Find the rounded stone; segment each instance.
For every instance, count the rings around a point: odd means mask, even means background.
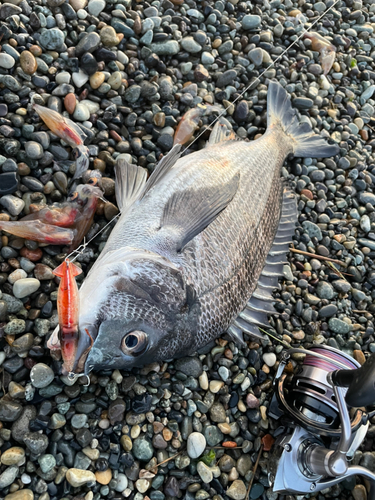
[[[203,453],[206,447],[206,440],[203,434],[202,434],[198,432],[193,432],[188,436],[187,445],[187,452],[190,458],[195,459],[201,456]]]
[[[4,500],[34,500],[34,494],[32,490],[28,489],[22,489],[9,494],[5,496]]]
[[[34,365],[30,373],[30,379],[34,387],[39,388],[44,388],[48,386],[54,379],[54,373],[52,369],[47,365],[43,363],[39,363]]]
[[[133,448],[132,450],[134,455],[138,460],[145,461],[149,461],[153,456],[154,451],[153,448],[152,444],[147,437],[141,437],[136,439],[135,439],[133,444]]]
[[[15,64],[15,59],[10,55],[4,52],[3,52],[1,53],[0,54],[0,67],[6,69],[12,69]]]
[[[22,70],[27,74],[31,75],[35,73],[37,69],[37,63],[36,59],[30,51],[26,50],[21,53],[20,58],[20,62]]]
[[[13,293],[16,298],[20,299],[28,296],[35,292],[40,286],[40,280],[33,278],[23,278],[15,282],[13,286]]]
[[[42,145],[35,141],[30,141],[25,143],[25,149],[27,156],[31,159],[40,159],[43,157],[44,151]]]
[[[96,482],[96,477],[94,473],[90,471],[74,468],[70,468],[66,473],[66,480],[74,487],[79,487],[92,482]]]
[[[8,449],[4,451],[4,452],[1,456],[1,463],[4,465],[15,465],[19,463],[25,456],[25,451],[23,448],[19,447],[12,447]]]

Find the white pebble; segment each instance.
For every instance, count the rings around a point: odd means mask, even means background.
[[[10,55],[5,53],[1,53],[0,56],[0,67],[4,68],[5,69],[11,69],[15,64],[15,59],[11,56]]]
[[[119,473],[117,479],[117,483],[114,489],[115,489],[116,492],[122,492],[127,488],[128,484],[128,480],[125,474]]]
[[[206,440],[203,434],[202,434],[198,432],[193,432],[188,436],[187,445],[187,452],[190,458],[195,459],[202,455],[205,449],[206,445]]]
[[[26,485],[31,483],[31,478],[28,474],[24,473],[21,475],[21,479],[22,483]]]
[[[77,17],[80,19],[84,19],[86,18],[88,14],[86,10],[83,9],[79,9],[77,13]]]
[[[274,366],[277,360],[276,355],[275,353],[269,352],[271,353],[267,353],[263,354],[263,359],[267,366],[271,367]]]
[[[89,77],[86,73],[81,70],[80,70],[77,72],[72,73],[72,78],[74,83],[77,88],[81,88],[89,79]]]
[[[76,107],[73,114],[73,117],[75,120],[83,122],[89,119],[90,115],[90,113],[89,109],[81,102],[76,104]]]
[[[13,286],[13,293],[16,298],[23,298],[35,292],[40,286],[40,281],[34,278],[23,278],[16,281]]]
[[[59,84],[70,83],[71,77],[70,73],[66,72],[68,71],[63,71],[61,72],[56,74],[55,81]]]
[[[90,14],[96,17],[102,12],[105,7],[106,3],[104,0],[90,0],[89,4],[88,5],[88,10]]]

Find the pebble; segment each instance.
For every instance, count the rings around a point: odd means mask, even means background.
[[[242,26],[244,30],[253,30],[257,28],[261,25],[261,20],[260,16],[256,15],[245,15],[242,20]]]
[[[20,214],[20,213],[23,209],[25,205],[25,202],[19,198],[16,197],[10,194],[8,195],[2,196],[0,199],[0,203],[12,216],[16,216]]]
[[[37,62],[34,56],[30,51],[26,50],[25,50],[21,53],[20,57],[20,61],[21,67],[24,72],[29,75],[33,75],[37,70]]]
[[[84,485],[88,483],[96,482],[96,475],[92,472],[87,470],[83,470],[75,468],[69,468],[66,473],[66,479],[71,486],[75,487],[79,487]]]
[[[193,432],[188,436],[187,445],[187,452],[190,458],[195,459],[201,456],[203,453],[206,447],[206,440],[202,433],[197,432]]]
[[[0,67],[6,69],[12,69],[15,64],[15,59],[10,55],[6,53],[2,52],[1,54],[0,52]]]
[[[34,500],[34,494],[32,490],[28,489],[22,489],[9,494],[4,497],[4,500]]]
[[[197,471],[202,481],[207,484],[213,481],[213,474],[209,467],[203,462],[199,461],[197,465]]]
[[[235,480],[226,492],[226,495],[230,498],[234,500],[244,500],[246,496],[246,487],[243,481],[241,480]]]
[[[277,360],[276,355],[275,353],[271,352],[272,353],[267,353],[263,354],[263,359],[267,366],[271,367],[275,365]]]
[[[12,465],[16,465],[20,463],[23,459],[25,456],[25,452],[23,448],[19,447],[11,447],[4,451],[1,456],[1,463],[8,466]]]
[[[30,379],[34,387],[39,388],[43,388],[48,386],[54,379],[54,375],[53,371],[50,367],[43,363],[36,363],[31,370],[30,375]]]
[[[7,172],[0,174],[0,196],[1,196],[14,193],[16,191],[18,186],[18,182],[17,177],[15,172]]]

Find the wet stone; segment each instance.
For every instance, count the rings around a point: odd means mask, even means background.
[[[8,466],[0,475],[0,489],[3,489],[7,487],[13,483],[18,475],[19,469],[17,466]]]
[[[18,185],[17,177],[15,172],[8,172],[0,174],[0,196],[1,196],[14,193],[17,189]]]
[[[16,197],[10,194],[4,196],[0,198],[0,203],[11,215],[16,216],[20,214],[20,213],[23,209],[25,205],[25,202],[19,198]]]
[[[54,374],[51,368],[43,363],[37,363],[32,369],[30,373],[30,379],[34,387],[39,388],[44,388],[48,386],[54,379]]]
[[[180,371],[186,375],[191,377],[197,378],[201,375],[203,370],[201,361],[195,357],[186,357],[184,358],[180,358],[175,361],[175,366],[176,370]]]
[[[144,461],[148,461],[152,458],[153,454],[153,447],[150,441],[145,437],[140,437],[136,439],[135,439],[133,443],[133,449],[132,451],[135,457],[139,460]]]
[[[24,442],[27,447],[33,454],[38,455],[44,452],[48,445],[48,440],[47,436],[43,434],[39,434],[38,432],[27,432],[24,436]]]
[[[22,406],[19,402],[1,400],[0,403],[0,421],[7,422],[12,422],[16,420],[21,414],[22,410]]]

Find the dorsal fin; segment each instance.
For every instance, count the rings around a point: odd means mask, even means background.
[[[115,186],[115,194],[118,208],[122,211],[132,205],[140,196],[145,186],[147,177],[147,170],[136,165],[131,164],[122,158],[116,161],[115,170],[116,181]]]
[[[230,129],[227,124],[223,120],[219,119],[214,126],[206,146],[207,147],[226,141],[231,141],[236,140],[236,136],[233,130]]]
[[[230,181],[219,187],[215,187],[195,189],[190,188],[183,192],[178,192],[172,195],[165,206],[160,227],[160,231],[166,232],[169,241],[173,241],[177,252],[181,251],[184,246],[198,234],[202,231],[224,210],[234,197],[238,188],[240,175],[236,174]]]
[[[286,257],[295,229],[295,224],[297,221],[297,208],[295,196],[290,189],[285,189],[283,195],[282,211],[277,231],[273,243],[266,259],[264,267],[258,280],[258,284],[244,310],[240,312],[237,318],[233,321],[233,325],[228,330],[229,336],[236,342],[241,341],[240,332],[262,339],[266,337],[259,331],[258,326],[265,328],[269,327],[267,315],[272,314],[277,314],[272,304],[272,297],[271,292],[278,287],[278,280],[283,274],[283,264],[287,261]]]
[[[179,158],[181,154],[181,150],[182,146],[179,144],[175,144],[172,148],[167,155],[162,158],[157,165],[146,184],[145,188],[142,194],[142,197],[146,195],[155,185],[157,183],[166,175],[175,164]]]
[[[72,274],[74,277],[79,275],[82,273],[82,269],[77,266],[73,263],[68,260],[64,260],[58,267],[53,270],[53,274],[59,277],[62,277],[66,275],[68,269],[66,268],[71,268]]]

